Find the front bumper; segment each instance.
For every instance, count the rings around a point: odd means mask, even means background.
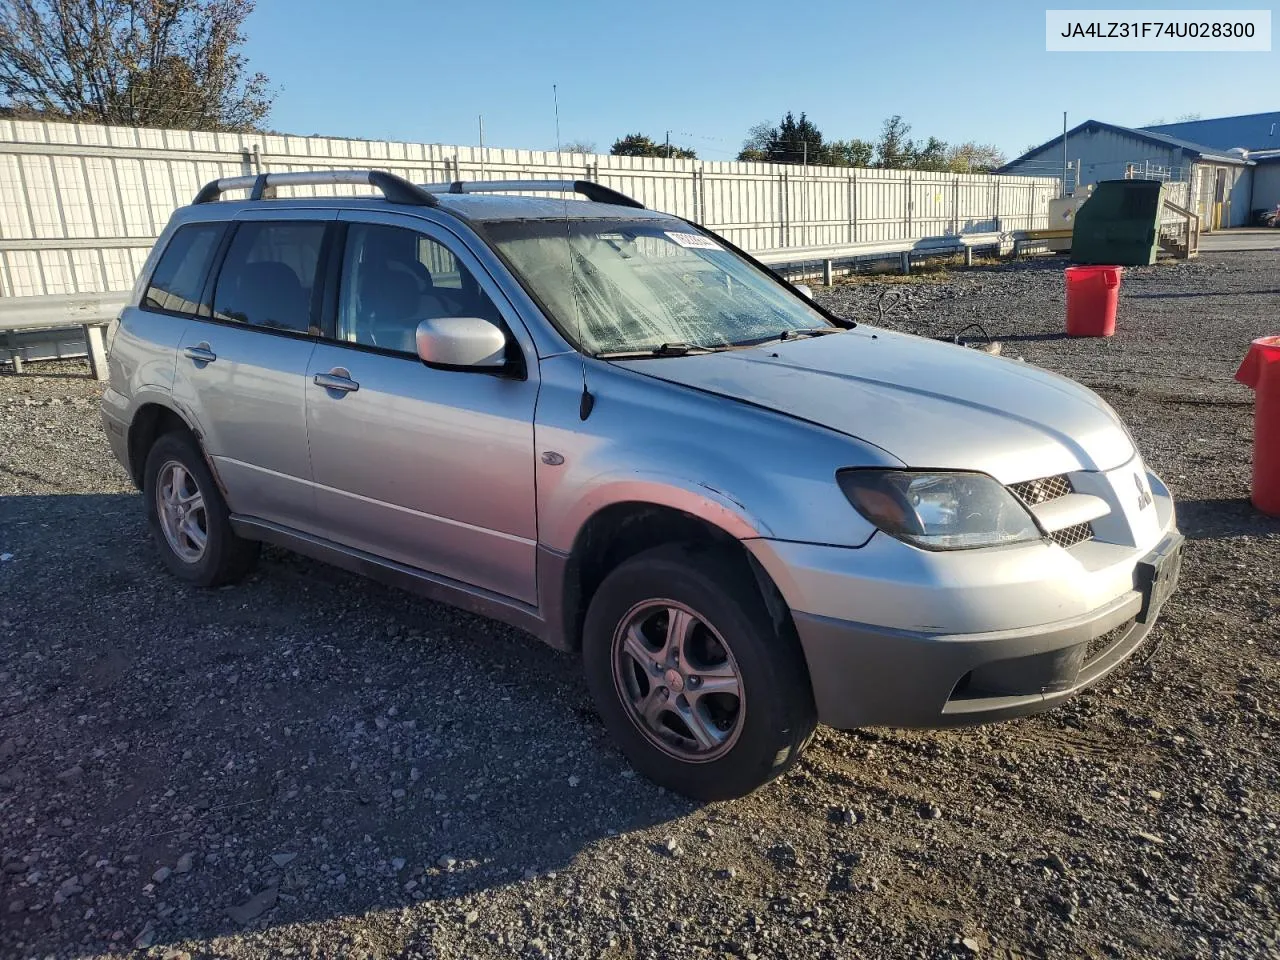
[[[928,554],[879,534],[860,550],[749,540],[753,554],[777,584],[790,607],[807,662],[820,721],[843,730],[861,726],[944,727],[1006,719],[1043,711],[1102,679],[1141,647],[1178,577],[1182,543],[1168,490],[1151,474],[1154,509],[1145,544],[1084,543],[1070,550],[1043,544],[986,550]]]

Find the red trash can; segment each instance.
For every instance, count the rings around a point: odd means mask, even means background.
[[[1082,266],[1067,267],[1065,271],[1067,316],[1066,331],[1069,336],[1110,337],[1114,334],[1118,295],[1123,268],[1119,266]]]
[[[1255,340],[1236,374],[1237,380],[1253,388],[1256,394],[1252,486],[1252,503],[1261,512],[1274,516],[1280,516],[1280,335]]]

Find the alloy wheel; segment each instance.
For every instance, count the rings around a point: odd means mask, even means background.
[[[156,503],[160,526],[167,542],[175,554],[186,563],[198,563],[204,555],[208,539],[208,518],[203,494],[191,472],[178,460],[169,460],[164,463],[159,472],[156,487]]]
[[[612,660],[615,686],[630,719],[647,738],[666,753],[686,761],[704,762],[716,759],[731,749],[739,736],[745,716],[745,700],[740,670],[727,644],[717,631],[691,608],[671,600],[648,600],[634,606],[620,621],[614,635]]]

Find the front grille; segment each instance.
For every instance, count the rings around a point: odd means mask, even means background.
[[[1068,476],[1064,474],[1009,485],[1009,489],[1029,508],[1051,501],[1057,500],[1075,491]],[[1065,549],[1094,538],[1094,532],[1090,523],[1086,522],[1049,533],[1047,538]]]
[[[1048,501],[1058,499],[1074,491],[1069,478],[1065,475],[1059,475],[1013,484],[1008,488],[1028,506],[1033,506]]]
[[[1049,539],[1061,547],[1068,548],[1085,541],[1092,539],[1094,535],[1091,524],[1086,522],[1055,531],[1049,534]]]

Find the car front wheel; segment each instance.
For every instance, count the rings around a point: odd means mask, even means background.
[[[815,728],[815,711],[803,657],[789,625],[780,630],[772,620],[744,558],[727,549],[704,549],[689,545],[671,545],[644,552],[612,570],[593,596],[584,626],[584,663],[591,692],[607,726],[635,768],[660,785],[700,800],[719,800],[744,795],[783,772],[797,759]]]

